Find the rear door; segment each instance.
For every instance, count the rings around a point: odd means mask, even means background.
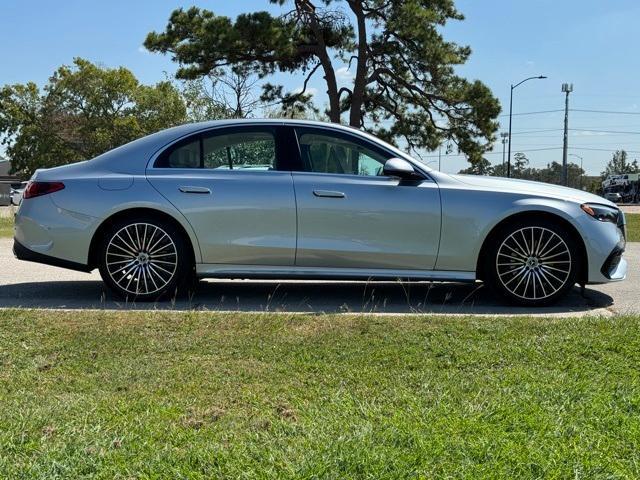
[[[428,178],[420,181],[403,182],[398,179],[384,176],[383,170],[384,162],[395,155],[362,137],[329,128],[312,127],[295,127],[300,155],[299,171],[293,173],[298,209],[298,247],[296,265],[309,267],[381,269],[411,269],[428,270],[434,268],[439,246],[441,217],[440,198],[437,184]]]
[[[147,178],[155,188],[183,213],[192,226],[198,238],[204,263],[248,265],[294,265],[296,243],[296,218],[295,199],[291,172],[279,169],[284,161],[279,137],[281,129],[275,126],[257,126],[223,127],[189,137],[171,146],[158,157],[153,168],[147,169]]]

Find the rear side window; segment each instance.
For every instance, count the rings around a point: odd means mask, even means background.
[[[200,141],[198,137],[196,139],[174,149],[169,154],[167,163],[169,168],[200,168]]]
[[[271,170],[275,169],[276,147],[274,133],[263,131],[253,131],[218,135],[214,135],[203,138],[203,168],[218,169],[230,169]]]
[[[259,170],[267,171],[276,169],[276,142],[275,129],[268,127],[250,128],[229,128],[192,136],[171,146],[160,155],[154,164],[155,168],[199,168],[229,170]]]

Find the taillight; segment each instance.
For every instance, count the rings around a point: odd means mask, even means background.
[[[44,195],[56,192],[65,188],[64,184],[61,182],[47,182],[29,181],[24,191],[23,195],[23,199],[27,199]]]

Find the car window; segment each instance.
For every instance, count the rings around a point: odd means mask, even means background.
[[[169,154],[167,163],[170,168],[200,168],[200,142],[198,138],[176,148]]]
[[[275,137],[271,132],[263,131],[253,131],[214,135],[203,138],[203,162],[204,168],[217,169],[262,170],[275,170]]]
[[[302,161],[304,170],[309,172],[343,174],[369,176],[382,176],[384,163],[392,156],[374,150],[356,141],[350,140],[342,136],[336,136],[315,131],[297,130]]]
[[[199,168],[233,170],[274,170],[276,166],[276,149],[275,132],[274,128],[260,128],[225,130],[211,132],[207,134],[197,134],[170,147],[158,157],[154,166],[161,168]]]

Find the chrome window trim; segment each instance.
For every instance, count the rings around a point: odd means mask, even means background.
[[[151,156],[146,165],[145,171],[213,171],[216,169],[204,168],[180,168],[154,167],[155,163],[159,156],[174,145],[191,137],[203,135],[209,132],[214,132],[223,129],[230,129],[245,128],[249,129],[259,127],[276,127],[283,126],[284,122],[262,122],[256,121],[256,123],[231,124],[227,124],[210,127],[204,127],[198,130],[190,132],[177,138],[161,147]],[[280,170],[265,170],[264,172],[282,171]]]

